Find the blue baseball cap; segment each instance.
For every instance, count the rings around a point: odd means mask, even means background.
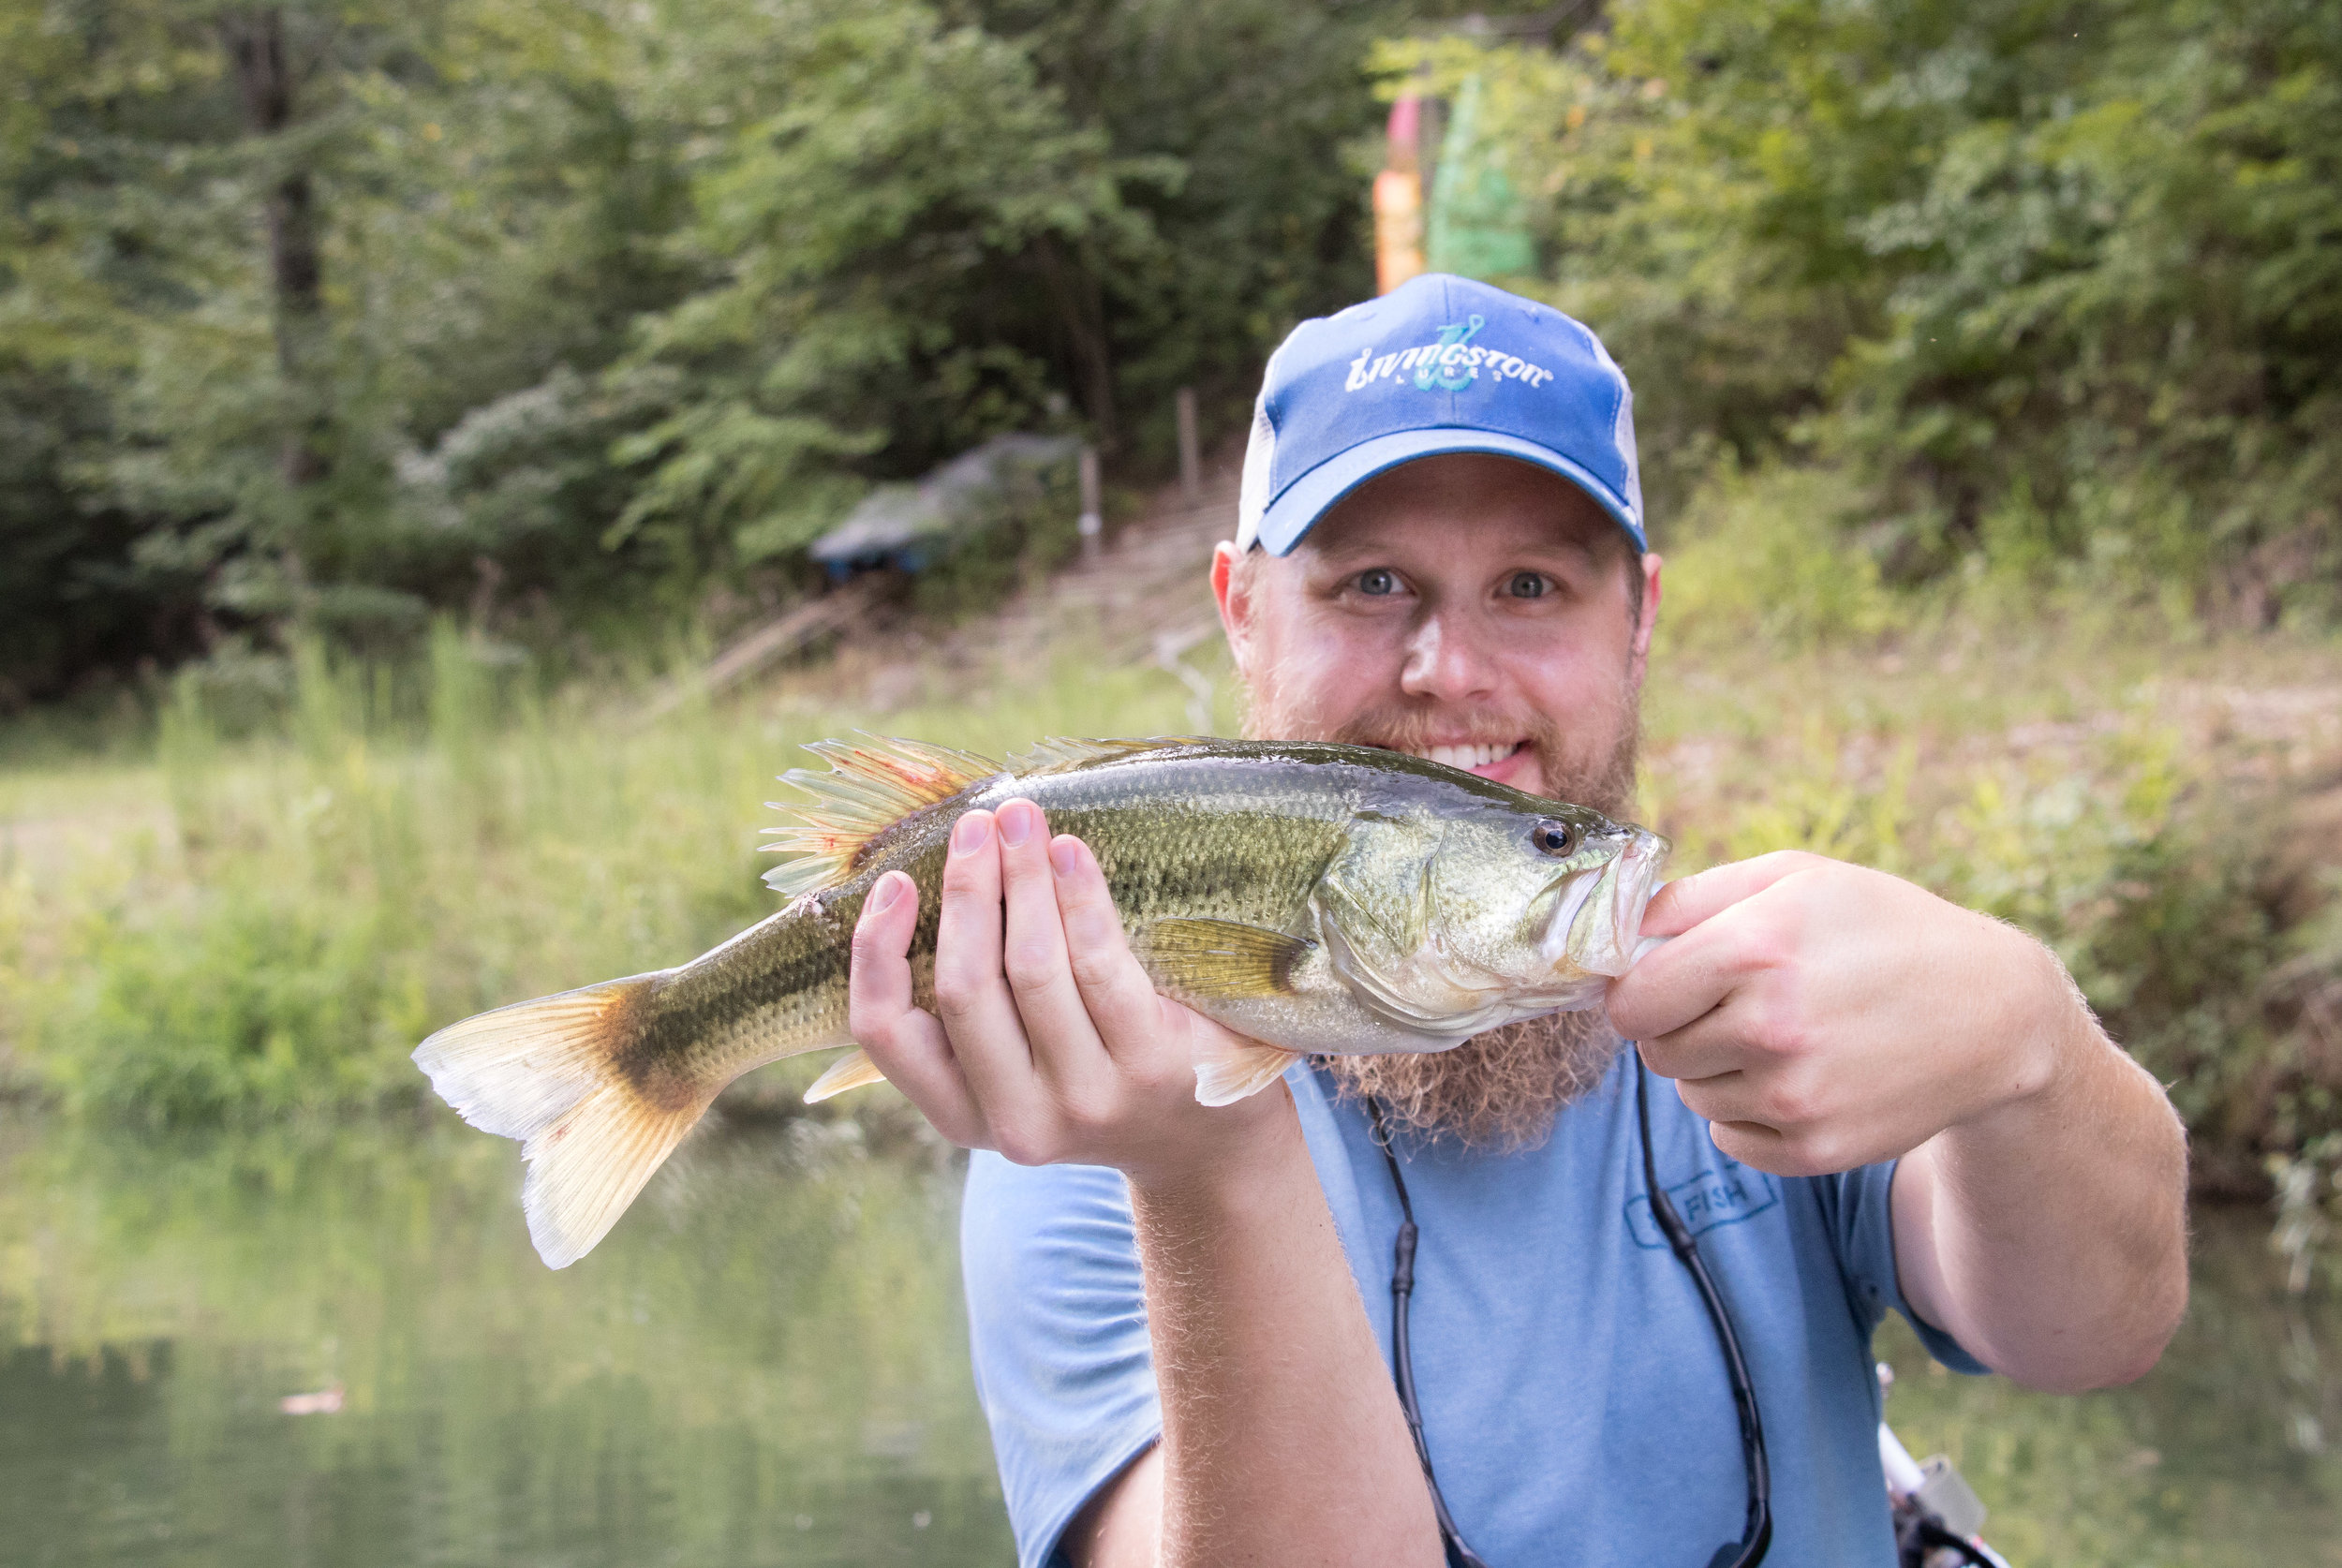
[[[1591,329],[1551,307],[1462,276],[1427,273],[1377,299],[1298,325],[1272,355],[1264,377],[1243,472],[1236,545],[1287,555],[1326,511],[1363,482],[1401,464],[1438,453],[1482,453],[1512,457],[1545,468],[1577,484],[1622,526],[1638,553],[1648,549],[1627,380]]]

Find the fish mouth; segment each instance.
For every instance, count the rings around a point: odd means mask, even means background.
[[[1621,851],[1596,876],[1577,878],[1558,902],[1543,945],[1545,954],[1558,969],[1568,964],[1589,974],[1614,978],[1626,972],[1633,963],[1645,910],[1654,893],[1654,883],[1670,848],[1668,840],[1639,828],[1631,828]]]

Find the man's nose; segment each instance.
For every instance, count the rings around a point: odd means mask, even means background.
[[[1484,699],[1493,691],[1497,678],[1493,650],[1482,646],[1477,631],[1448,613],[1425,615],[1409,638],[1401,684],[1406,695],[1448,702]]]

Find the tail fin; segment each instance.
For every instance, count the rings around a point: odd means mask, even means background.
[[[469,1123],[493,1133],[522,1140],[528,1169],[522,1194],[532,1240],[548,1266],[564,1268],[596,1246],[707,1106],[706,1099],[674,1107],[646,1102],[615,1067],[620,1052],[638,1034],[657,976],[643,974],[494,1010],[451,1026],[428,1037],[413,1055],[437,1092]]]

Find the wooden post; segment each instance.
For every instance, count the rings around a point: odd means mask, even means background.
[[[1103,527],[1099,454],[1095,447],[1085,444],[1079,454],[1078,474],[1081,509],[1077,524],[1085,564],[1096,562],[1100,555]]]
[[[1183,498],[1192,505],[1199,501],[1201,493],[1200,455],[1195,396],[1193,388],[1183,387],[1178,391],[1176,401],[1179,473]]]

